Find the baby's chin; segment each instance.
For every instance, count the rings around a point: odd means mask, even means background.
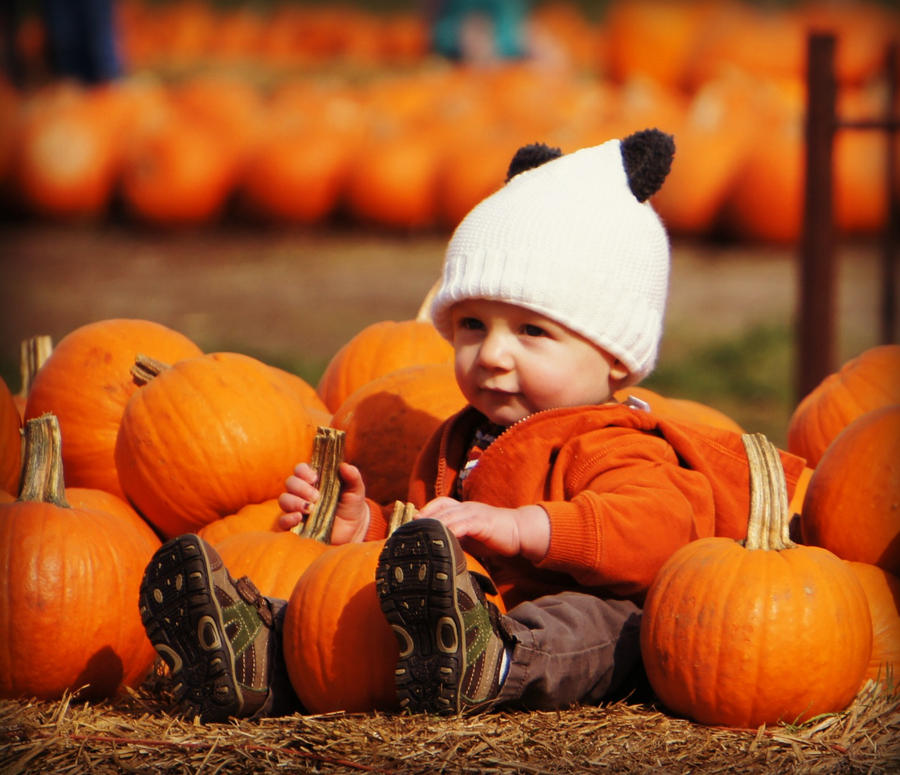
[[[493,423],[502,426],[509,426],[532,414],[534,410],[513,399],[507,400],[498,400],[494,398],[490,400],[472,401],[473,405]]]

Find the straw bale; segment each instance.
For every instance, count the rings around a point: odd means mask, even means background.
[[[172,713],[171,700],[157,678],[117,700],[91,704],[68,694],[59,701],[0,700],[0,773],[160,773],[269,773],[276,772],[357,773],[461,773],[557,775],[572,773],[864,773],[882,775],[900,772],[900,698],[870,681],[847,710],[803,722],[749,730],[708,727],[673,716],[660,707],[623,700],[600,707],[580,707],[558,712],[495,712],[453,717],[332,713],[207,724]]]

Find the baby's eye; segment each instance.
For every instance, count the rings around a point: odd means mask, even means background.
[[[548,336],[547,331],[539,326],[532,324],[524,324],[521,329],[523,334],[529,337],[539,337]]]
[[[480,330],[484,328],[484,325],[482,321],[473,317],[461,317],[458,322],[458,327],[465,330]]]

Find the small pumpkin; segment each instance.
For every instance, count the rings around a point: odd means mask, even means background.
[[[375,585],[375,573],[380,553],[385,542],[381,540],[335,546],[313,561],[297,582],[286,608],[283,637],[284,654],[290,680],[304,707],[313,714],[337,711],[358,712],[398,709],[394,677],[399,650],[396,638],[382,613]],[[486,574],[485,570],[471,555],[467,555],[468,569]],[[490,597],[502,612],[506,610],[499,597]]]
[[[317,385],[317,392],[330,411],[335,412],[347,397],[358,388],[375,378],[407,366],[434,363],[453,363],[453,347],[441,336],[430,322],[425,320],[411,320],[397,321],[385,320],[373,323],[362,329],[340,348],[330,360]]]
[[[205,540],[214,545],[233,535],[241,533],[262,531],[269,532],[280,532],[284,529],[279,527],[278,518],[283,512],[279,505],[277,498],[272,498],[260,503],[247,504],[234,513],[220,518],[206,524],[197,530],[197,534]]]
[[[885,405],[900,403],[900,344],[887,344],[872,347],[844,363],[840,369],[824,378],[814,389],[801,400],[791,415],[787,431],[787,444],[789,451],[806,458],[809,466],[816,467],[829,444],[850,421],[867,412]]]
[[[895,575],[900,575],[900,403],[869,412],[853,420],[829,445],[811,476],[803,504],[800,523],[803,543],[824,547],[842,558],[876,565]]]
[[[285,381],[266,364],[254,358],[236,353],[214,353],[182,360],[170,366],[139,358],[134,376],[145,384],[130,397],[123,412],[115,446],[115,458],[123,491],[136,507],[166,538],[191,532],[250,503],[259,503],[281,494],[285,477],[298,460],[310,459],[316,427],[309,413]]]
[[[156,654],[147,638],[135,603],[144,568],[161,542],[150,529],[125,503],[105,491],[66,492],[63,485],[60,425],[52,414],[25,422],[26,464],[19,500],[0,504],[0,586],[0,627],[5,635],[0,640],[0,697],[34,697],[51,700],[60,698],[64,692],[80,690],[81,697],[96,699],[112,697],[125,686],[135,687],[146,677]]]
[[[63,461],[67,485],[101,489],[123,497],[114,458],[116,436],[125,406],[130,396],[137,390],[129,371],[139,352],[169,363],[200,355],[201,349],[186,336],[162,324],[142,319],[112,318],[89,323],[72,330],[58,342],[32,381],[25,407],[25,419],[32,419],[51,411],[58,419],[63,437]]]
[[[673,420],[699,423],[733,431],[739,433],[743,433],[741,426],[729,416],[720,410],[710,405],[691,399],[666,397],[648,388],[641,386],[634,386],[617,391],[614,395],[617,401],[624,402],[630,395],[647,403],[652,411],[662,417]]]
[[[650,685],[668,708],[703,724],[752,727],[784,721],[792,722],[845,708],[855,697],[869,663],[872,647],[872,623],[864,590],[843,561],[825,549],[794,544],[788,537],[789,514],[783,471],[777,451],[759,433],[743,436],[751,464],[751,515],[745,543],[722,537],[704,538],[691,542],[675,552],[661,568],[646,596],[641,633],[641,651]]]

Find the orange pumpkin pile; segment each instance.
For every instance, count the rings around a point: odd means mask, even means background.
[[[345,458],[362,469],[369,495],[384,505],[403,500],[415,457],[430,432],[465,403],[453,378],[452,350],[422,314],[417,320],[381,321],[362,330],[335,353],[317,385],[242,353],[205,353],[183,334],[151,321],[109,318],[74,329],[49,351],[25,391],[26,452],[22,448],[22,420],[8,385],[0,382],[0,550],[6,595],[0,598],[0,620],[11,635],[0,648],[0,697],[54,697],[87,684],[82,696],[106,697],[143,680],[153,656],[137,615],[137,585],[146,562],[162,538],[194,530],[215,544],[234,575],[249,575],[264,593],[290,600],[283,633],[287,668],[301,701],[310,712],[394,710],[392,673],[396,642],[381,614],[374,590],[374,568],[383,541],[329,547],[327,532],[301,535],[280,528],[278,497],[294,464],[318,455],[319,425],[340,436]],[[790,448],[809,461],[802,484],[789,504],[769,445],[748,434],[748,456],[766,463],[755,484],[774,504],[760,513],[779,520],[760,527],[755,511],[746,545],[722,538],[697,540],[675,553],[661,570],[647,597],[641,646],[650,681],[666,708],[704,723],[753,726],[844,709],[869,678],[895,689],[900,662],[900,403],[900,346],[886,345],[861,352],[799,402],[787,433]],[[731,418],[711,406],[633,386],[628,392],[671,420],[744,432]],[[72,615],[99,623],[90,632],[73,632]],[[63,631],[66,644],[47,657],[44,643],[58,644]],[[761,610],[758,600],[776,601]],[[29,539],[40,530],[42,544]]]
[[[119,4],[119,29],[127,75],[118,82],[91,89],[56,83],[20,92],[0,82],[0,106],[10,119],[0,123],[0,189],[7,204],[44,218],[100,218],[120,199],[128,218],[165,227],[214,223],[234,208],[266,223],[322,224],[338,216],[371,227],[406,231],[453,227],[475,203],[502,184],[509,159],[518,146],[540,140],[568,151],[654,125],[675,134],[677,151],[671,176],[653,202],[673,233],[692,235],[728,234],[744,239],[790,243],[802,226],[806,35],[813,30],[832,31],[837,39],[835,66],[841,117],[860,121],[886,115],[883,51],[900,30],[900,13],[886,3],[809,0],[798,4],[712,3],[701,0],[613,0],[600,15],[590,17],[565,0],[536,4],[528,21],[539,47],[534,60],[504,62],[491,69],[449,65],[429,53],[425,17],[412,11],[387,14],[345,6],[313,8],[286,2],[271,4],[267,13],[200,0],[163,4],[129,0]],[[843,234],[873,234],[885,225],[887,206],[884,175],[887,153],[878,132],[839,131],[834,150],[835,220]]]

